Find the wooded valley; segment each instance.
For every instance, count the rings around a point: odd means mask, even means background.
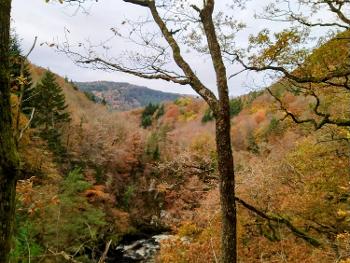
[[[227,4],[227,11],[217,11],[218,1],[173,1],[123,0],[131,8],[141,8],[148,17],[144,20],[123,22],[124,29],[111,28],[113,35],[141,47],[118,58],[104,56],[104,46],[49,42],[33,44],[33,51],[46,46],[57,51],[62,57],[88,69],[121,73],[142,78],[170,82],[193,89],[199,96],[158,92],[123,82],[117,83],[98,80],[91,82],[77,82],[31,62],[29,53],[21,47],[21,38],[11,26],[11,0],[0,1],[0,263],[98,263],[127,262],[198,263],[275,262],[350,263],[350,2],[345,0],[270,1],[256,19],[267,21],[264,29],[248,36],[242,46],[236,36],[247,28],[234,16],[248,4],[238,0]],[[231,80],[247,72],[265,74],[269,84],[261,82],[247,93],[231,97]],[[216,87],[202,80],[191,58],[193,53],[206,57],[213,71]],[[81,13],[87,0],[60,0],[41,4],[71,5]],[[269,26],[269,21],[277,21],[285,26],[279,33]],[[157,28],[146,28],[150,22]]]

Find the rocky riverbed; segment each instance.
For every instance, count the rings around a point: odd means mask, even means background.
[[[160,248],[161,241],[166,240],[174,236],[165,234],[164,234],[155,235],[150,237],[146,237],[136,240],[131,241],[127,240],[123,242],[118,246],[110,251],[109,256],[107,262],[110,263],[132,263],[136,262],[145,263],[151,263],[155,262],[155,258]]]

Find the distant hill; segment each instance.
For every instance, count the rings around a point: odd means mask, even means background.
[[[75,82],[79,89],[86,92],[90,92],[95,95],[97,99],[102,101],[104,99],[110,108],[123,111],[128,110],[135,108],[143,107],[150,103],[160,103],[164,101],[172,101],[182,96],[180,94],[170,93],[154,90],[143,86],[139,86],[128,83],[122,82],[98,81],[92,82]]]

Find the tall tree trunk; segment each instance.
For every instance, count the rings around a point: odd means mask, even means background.
[[[222,215],[222,245],[222,250],[221,263],[233,263],[237,262],[237,249],[236,226],[237,222],[236,215],[235,192],[235,183],[234,166],[230,133],[230,120],[228,99],[227,95],[227,102],[220,101],[220,111],[216,119],[216,141],[218,157],[218,166],[220,177],[220,196]]]
[[[11,0],[1,0],[0,3],[0,263],[7,263],[9,260],[9,255],[11,248],[11,243],[13,231],[15,206],[15,194],[16,182],[19,164],[19,159],[13,135],[12,123],[12,119],[10,99],[9,60],[9,48],[10,24]]]

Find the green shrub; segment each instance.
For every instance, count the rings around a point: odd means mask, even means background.
[[[95,103],[99,102],[98,101],[98,100],[95,95],[91,92],[87,91],[84,91],[85,96],[91,101]]]
[[[230,116],[233,117],[237,115],[241,112],[243,108],[243,104],[241,98],[234,98],[236,99],[231,99],[230,102]]]
[[[131,200],[134,195],[134,193],[136,189],[134,185],[128,185],[123,195],[123,205],[125,209],[129,209],[130,203]]]
[[[152,125],[152,117],[150,116],[144,116],[143,118],[142,116],[141,125],[143,128],[146,128]]]
[[[32,258],[32,262],[39,262],[35,256],[42,256],[48,248],[57,251],[65,251],[67,254],[76,255],[75,259],[81,262],[97,262],[92,257],[93,253],[92,249],[98,248],[98,244],[104,233],[103,228],[106,224],[105,215],[102,210],[90,204],[84,194],[85,191],[91,187],[91,184],[85,180],[80,169],[73,169],[59,185],[59,192],[56,197],[57,202],[53,202],[48,200],[29,215],[20,209],[23,204],[21,200],[17,200],[18,211],[16,220],[15,235],[15,240],[16,248],[12,251],[13,263],[28,262],[29,251]],[[42,191],[38,187],[36,191]]]
[[[158,110],[156,117],[157,118],[164,114],[164,108],[163,104],[161,107],[157,104],[155,104],[149,103],[145,108],[141,116],[141,126],[144,128],[146,128],[152,125],[152,118],[155,112]]]
[[[253,134],[250,132],[248,135],[247,141],[248,145],[247,147],[248,151],[249,151],[255,154],[258,154],[260,151],[259,147]]]
[[[206,123],[210,121],[214,120],[214,116],[212,111],[209,107],[205,112],[203,116],[201,121],[203,122],[201,123]]]
[[[230,116],[231,118],[237,115],[242,111],[243,107],[243,103],[241,98],[234,98],[236,99],[231,99],[229,103],[230,103]],[[205,112],[202,118],[202,123],[206,123],[210,121],[214,120],[214,116],[213,112],[209,107]]]
[[[156,117],[157,119],[164,115],[165,111],[164,106],[164,104],[163,104],[158,108]]]

